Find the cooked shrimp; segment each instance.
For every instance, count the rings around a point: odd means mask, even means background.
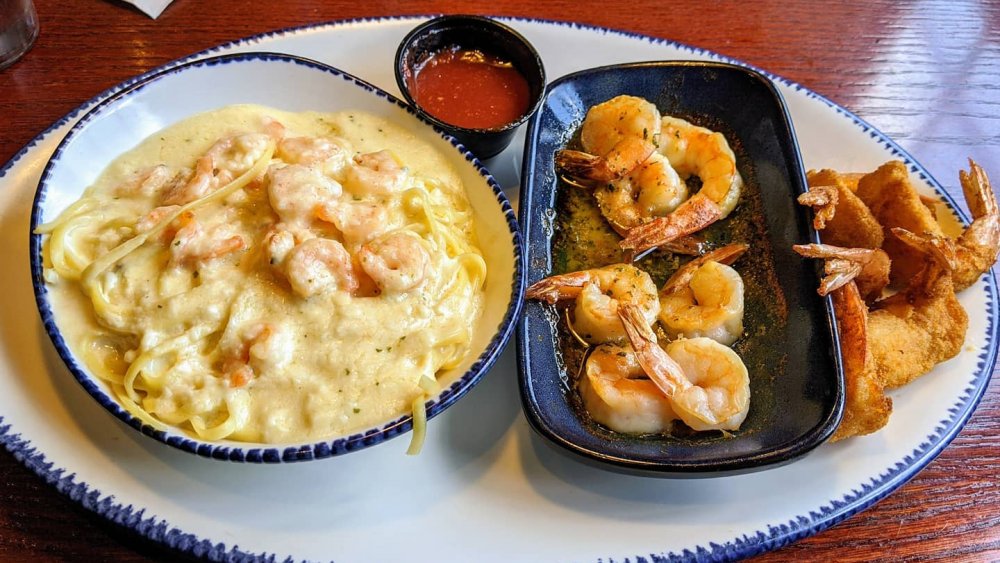
[[[269,264],[280,271],[284,271],[285,261],[289,254],[297,244],[316,237],[310,230],[279,223],[266,232],[263,242],[265,257]]]
[[[311,238],[300,243],[288,253],[285,263],[285,273],[294,292],[305,299],[318,294],[339,290],[353,293],[358,289],[359,283],[351,256],[341,243],[335,240],[323,238]]]
[[[822,231],[823,243],[850,248],[879,248],[883,245],[884,236],[882,228],[870,209],[855,193],[858,178],[852,175],[842,174],[832,170],[808,171],[807,177],[810,188],[808,192],[799,196],[797,200],[800,204],[812,207],[815,213],[814,228]]]
[[[418,236],[406,231],[395,231],[385,236],[377,238],[363,245],[358,253],[358,260],[362,268],[382,291],[388,293],[401,293],[409,291],[421,285],[425,279],[430,261],[429,253]]]
[[[242,329],[235,345],[230,345],[226,351],[227,358],[223,361],[223,372],[230,387],[236,388],[245,386],[257,376],[270,371],[282,369],[291,359],[293,348],[290,334],[284,326],[271,323],[260,322],[250,324]]]
[[[697,175],[702,183],[701,190],[668,215],[632,229],[621,243],[622,248],[632,250],[639,253],[698,230],[729,215],[735,207],[742,191],[743,181],[737,169],[735,156],[723,135],[674,117],[664,115],[660,139],[660,149],[681,178]]]
[[[857,284],[857,289],[865,300],[869,302],[880,297],[883,290],[889,283],[890,261],[888,255],[880,249],[856,248],[845,248],[822,244],[810,244],[806,245],[794,245],[792,249],[804,257],[825,259],[824,269],[825,275],[816,291],[824,297],[852,280]]]
[[[629,175],[619,180],[603,184],[595,190],[595,196],[601,213],[618,233],[624,235],[631,228],[649,221],[654,217],[668,214],[687,198],[688,193],[687,186],[680,178],[662,155],[655,153]]]
[[[165,165],[159,164],[136,175],[132,181],[127,181],[116,187],[114,191],[118,195],[130,196],[137,193],[147,197],[151,197],[157,194],[169,186],[172,181],[176,180],[176,173],[172,171]]]
[[[960,171],[960,180],[966,200],[974,220],[955,241],[942,237],[929,235],[927,242],[937,247],[948,247],[955,257],[952,274],[955,290],[959,291],[968,287],[974,283],[993,266],[1000,251],[1000,209],[986,173],[983,169],[970,159],[970,172]]]
[[[667,398],[646,375],[639,363],[631,347],[627,345],[603,344],[591,350],[587,358],[584,375],[577,384],[580,395],[586,410],[595,421],[615,431],[623,433],[656,433],[669,431],[677,418]]]
[[[287,137],[281,140],[276,149],[276,157],[288,163],[306,165],[320,165],[325,173],[335,173],[350,162],[351,149],[345,140],[333,138],[302,136],[304,137]]]
[[[648,323],[654,322],[660,309],[655,285],[647,273],[629,264],[616,264],[601,268],[556,275],[542,280],[529,287],[526,294],[527,299],[537,299],[552,303],[574,299],[575,305],[571,328],[585,341],[592,344],[620,341],[626,336],[617,312],[622,304],[632,304],[638,306]]]
[[[179,227],[173,237],[170,247],[173,262],[185,264],[206,262],[248,248],[245,239],[235,232],[235,228],[227,223],[220,223],[205,227],[195,218],[193,213],[189,211],[182,214],[177,220]]]
[[[164,206],[185,204],[205,196],[213,188],[214,172],[214,160],[212,156],[207,155],[198,159],[193,176],[187,182],[175,184],[165,192],[162,202]]]
[[[179,210],[181,206],[177,205],[170,205],[157,207],[137,220],[135,227],[136,233],[142,233],[150,231],[162,222],[166,218]]]
[[[353,160],[354,165],[350,166],[347,170],[345,181],[345,187],[355,195],[386,195],[397,192],[403,189],[408,175],[407,169],[403,168],[393,154],[387,150],[383,150],[376,152],[356,155]]]
[[[871,350],[868,329],[868,310],[856,286],[851,280],[831,292],[838,331],[845,385],[845,402],[843,418],[832,437],[831,442],[854,436],[872,433],[886,425],[892,410],[892,400],[884,394],[884,383],[878,372]]]
[[[891,235],[891,229],[898,227],[916,233],[933,235],[943,237],[944,233],[934,216],[924,204],[912,183],[906,165],[900,161],[889,161],[874,171],[861,177],[858,182],[857,196],[866,204],[883,229],[884,239],[881,247],[889,256],[892,261],[890,276],[892,286],[903,287],[923,268],[924,253]]]
[[[556,166],[568,175],[577,178],[608,182],[622,178],[634,170],[654,152],[661,127],[660,114],[655,105],[639,97],[622,95],[591,107],[584,120],[581,130],[581,141],[584,151],[561,150],[555,154]]]
[[[955,296],[950,271],[955,256],[933,242],[931,235],[916,235],[901,228],[894,228],[891,232],[896,239],[912,247],[921,258],[920,269],[903,290],[889,297],[875,302],[867,316],[867,340],[879,380],[887,387],[901,386],[929,371],[938,363],[953,357],[960,351],[968,326],[967,314]],[[839,275],[847,280],[852,272],[861,273],[864,268],[856,268]],[[838,259],[846,254],[837,252]]]
[[[750,397],[749,376],[746,368],[739,356],[728,347],[708,338],[683,339],[672,342],[665,349],[660,347],[653,331],[637,307],[627,304],[619,308],[619,315],[641,366],[653,382],[668,399],[675,413],[683,422],[696,431],[738,429],[748,414]]]
[[[274,141],[271,135],[264,133],[244,133],[238,135],[227,137],[220,140],[207,151],[206,156],[211,157],[215,168],[220,171],[228,171],[234,176],[238,176],[252,167]]]
[[[892,231],[897,239],[923,253],[922,268],[908,283],[906,288],[874,305],[868,320],[872,353],[882,381],[890,388],[901,386],[929,371],[937,364],[958,354],[964,342],[968,324],[968,315],[955,295],[951,272],[953,258],[941,253],[928,235],[916,235],[898,227]]]
[[[731,244],[694,259],[677,270],[661,289],[659,320],[668,336],[689,338],[706,337],[728,346],[737,340],[743,333],[744,289],[742,278],[729,264],[735,262],[748,248],[746,244]]]
[[[271,206],[282,222],[301,225],[309,225],[321,214],[324,207],[334,205],[342,193],[342,188],[340,184],[314,168],[297,164],[282,167],[272,166],[268,171],[269,182],[268,187],[268,196]]]
[[[382,234],[396,227],[396,223],[390,218],[390,214],[386,206],[371,202],[361,201],[348,201],[342,200],[335,205],[323,206],[318,212],[318,218],[331,223],[341,232],[345,246],[349,248],[355,248]]]

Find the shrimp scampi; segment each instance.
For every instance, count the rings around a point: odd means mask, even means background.
[[[733,350],[708,338],[682,339],[669,343],[665,349],[660,346],[652,329],[637,307],[626,304],[619,309],[618,313],[640,364],[647,375],[668,399],[677,417],[695,431],[719,430],[729,431],[739,429],[749,412],[750,396],[749,374],[742,360]]]
[[[673,338],[682,337],[689,338],[706,337],[728,346],[737,340],[743,333],[744,287],[741,275],[728,265],[736,261],[749,247],[745,244],[731,244],[694,259],[677,270],[660,291],[660,309],[659,320],[667,335]]]
[[[645,161],[656,149],[656,140],[661,130],[661,116],[655,105],[640,97],[621,95],[589,108],[581,129],[581,141],[584,151],[562,150],[555,155],[556,167],[573,178],[603,182],[610,182],[625,177]]]
[[[658,433],[671,431],[676,416],[669,400],[646,375],[629,345],[603,344],[591,350],[585,364],[585,372],[578,382],[578,389],[584,405],[593,420],[617,432],[636,434]]]
[[[632,304],[638,307],[647,322],[654,322],[660,308],[655,284],[647,273],[629,264],[616,264],[601,268],[579,271],[547,277],[529,287],[526,294],[528,299],[536,299],[552,303],[575,299],[574,315],[570,326],[579,337],[591,344],[623,341],[626,335],[617,314],[621,304]]]
[[[662,155],[655,153],[640,166],[624,178],[604,184],[597,188],[594,193],[599,208],[602,214],[615,231],[624,236],[632,227],[648,222],[655,217],[665,215],[671,212],[688,197],[687,186],[680,178]]]
[[[622,248],[637,253],[641,253],[702,229],[717,221],[725,218],[734,210],[742,192],[743,180],[737,169],[735,155],[723,135],[674,117],[664,116],[660,138],[660,149],[681,178],[696,176],[701,180],[702,188],[668,215],[660,217],[630,230],[621,243]]]

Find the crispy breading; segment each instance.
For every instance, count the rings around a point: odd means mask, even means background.
[[[834,309],[839,329],[841,353],[845,384],[845,407],[842,421],[831,438],[831,442],[854,436],[872,433],[886,425],[892,410],[892,400],[884,394],[884,384],[876,369],[876,365],[869,347],[869,334],[867,320],[867,309],[853,280],[832,293]]]
[[[922,253],[899,240],[890,233],[893,227],[901,227],[920,235],[929,234],[937,236],[944,236],[942,229],[911,183],[909,177],[909,173],[902,161],[889,161],[870,174],[864,175],[858,182],[857,196],[866,204],[882,227],[885,238],[881,246],[892,259],[892,268],[890,272],[890,283],[894,286],[903,286],[918,273],[924,264]]]
[[[853,188],[857,186],[859,174],[842,174],[832,170],[826,169],[817,171],[809,171],[807,175],[809,187],[832,186],[837,189],[832,216],[827,221],[821,233],[821,238],[825,244],[850,248],[881,248],[884,238],[883,229],[870,209],[855,193]]]
[[[869,344],[879,375],[887,388],[902,386],[931,370],[936,364],[956,356],[964,343],[968,325],[968,315],[955,296],[951,273],[947,266],[925,260],[919,260],[923,268],[905,289],[877,303],[876,307],[868,316]]]

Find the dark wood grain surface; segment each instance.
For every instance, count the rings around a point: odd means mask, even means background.
[[[348,18],[394,14],[486,13],[576,21],[671,39],[734,57],[798,82],[845,106],[897,141],[961,201],[956,172],[968,155],[978,160],[1000,183],[1000,3],[984,1],[955,2],[936,0],[909,3],[890,0],[836,4],[828,2],[740,1],[657,2],[495,1],[488,4],[459,0],[414,2],[318,0],[259,1],[231,0],[176,0],[156,22],[124,3],[95,0],[36,0],[42,30],[36,45],[24,59],[0,74],[0,163],[5,162],[38,133],[85,100],[127,78],[177,58],[237,38],[282,27]],[[759,558],[763,560],[1000,560],[1000,385],[994,379],[972,419],[952,444],[913,480],[875,506],[815,536]],[[172,560],[178,557],[96,517],[54,491],[5,451],[0,451],[0,560]]]

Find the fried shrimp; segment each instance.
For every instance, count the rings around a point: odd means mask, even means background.
[[[604,182],[610,182],[627,176],[648,158],[656,149],[656,141],[661,129],[661,116],[655,105],[640,97],[621,95],[589,108],[581,129],[581,143],[585,152],[569,150],[558,151],[555,156],[555,162],[558,169],[574,178]]]
[[[955,296],[949,257],[941,254],[927,236],[920,236],[896,227],[893,232],[897,238],[922,253],[922,268],[903,290],[875,304],[869,316],[869,331],[872,353],[881,377],[887,387],[892,388],[904,385],[929,371],[937,364],[955,356],[960,352],[968,326],[968,315]]]
[[[684,339],[672,342],[665,349],[660,347],[652,330],[636,306],[625,304],[619,310],[619,314],[640,365],[652,381],[668,399],[672,408],[679,419],[696,431],[738,429],[749,412],[750,392],[748,371],[739,356],[729,348],[709,338]]]
[[[832,290],[833,305],[837,323],[845,385],[845,404],[843,417],[831,440],[833,442],[846,438],[875,432],[886,425],[892,410],[892,400],[884,394],[884,383],[877,371],[870,346],[868,323],[868,310],[855,284],[848,280],[844,285]]]
[[[941,251],[927,236],[919,236],[900,228],[894,228],[893,236],[911,246],[921,257],[921,269],[900,292],[874,303],[867,315],[867,341],[879,379],[887,387],[898,387],[931,370],[936,364],[953,357],[960,351],[968,325],[967,314],[955,296],[950,267],[953,256]],[[834,260],[858,260],[864,250],[871,253],[870,249],[838,249],[826,255],[835,256]],[[851,280],[851,275],[861,275],[864,267],[839,272],[836,277],[845,284]]]
[[[603,344],[591,350],[586,361],[584,374],[577,385],[583,403],[587,411],[595,421],[617,432],[626,433],[656,433],[670,431],[676,417],[668,399],[646,375],[630,345]]]
[[[906,165],[899,161],[891,161],[884,164],[872,173],[862,176],[858,183],[857,196],[868,206],[883,229],[884,241],[881,247],[889,256],[893,264],[890,279],[892,285],[898,287],[905,286],[909,280],[913,278],[923,266],[923,253],[892,236],[892,228],[900,227],[914,233],[928,234],[943,238],[944,233],[930,210],[925,206],[916,190],[911,183]]]
[[[993,266],[1000,251],[1000,212],[995,195],[985,171],[970,159],[970,172],[960,171],[960,180],[966,200],[974,220],[956,240],[931,234],[926,235],[926,243],[954,256],[952,263],[952,274],[955,290],[960,291],[975,283],[981,276]]]
[[[660,139],[660,149],[681,178],[698,176],[702,183],[701,189],[669,214],[632,229],[621,243],[623,249],[630,250],[637,254],[697,231],[729,215],[735,207],[742,191],[743,181],[737,169],[735,156],[723,135],[674,117],[664,116]]]
[[[728,346],[737,340],[743,332],[744,290],[742,278],[729,264],[735,262],[748,248],[746,244],[731,244],[694,259],[677,270],[660,290],[660,307],[659,320],[667,335],[673,338],[682,337],[687,338],[706,337]]]
[[[622,341],[626,336],[618,315],[621,304],[631,304],[637,306],[648,323],[655,322],[660,306],[655,285],[647,273],[629,264],[616,264],[601,268],[556,275],[542,280],[529,287],[526,294],[528,299],[536,299],[552,303],[569,300],[575,300],[574,314],[571,327],[579,337],[591,344]]]

